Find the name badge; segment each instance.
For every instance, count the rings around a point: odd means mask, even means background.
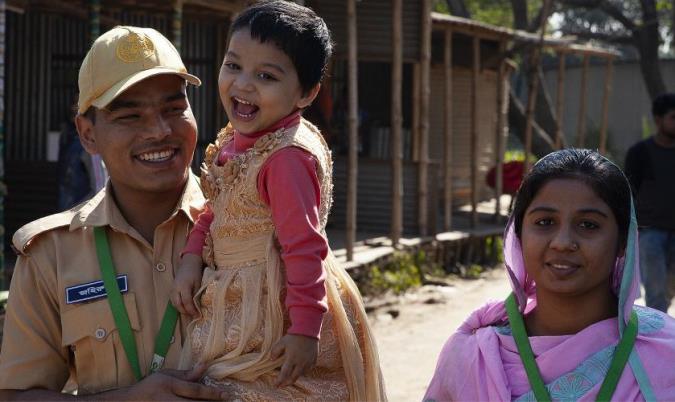
[[[103,281],[101,280],[92,282],[73,286],[66,288],[66,304],[72,304],[99,299],[107,296]],[[128,284],[127,275],[117,275],[117,281],[120,293],[126,293],[128,290]]]

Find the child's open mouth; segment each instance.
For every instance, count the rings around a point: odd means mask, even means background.
[[[233,110],[235,117],[241,120],[248,121],[252,120],[256,114],[259,109],[259,107],[252,103],[237,97],[232,97],[231,99],[233,103]]]

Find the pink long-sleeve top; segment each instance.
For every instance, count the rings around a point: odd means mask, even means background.
[[[316,160],[307,152],[295,147],[288,147],[275,152],[262,166],[257,178],[257,187],[261,200],[270,207],[277,237],[281,246],[281,257],[285,265],[287,280],[287,292],[285,303],[292,324],[287,333],[319,338],[323,315],[327,311],[325,282],[325,271],[322,264],[328,253],[327,239],[320,232],[319,223],[320,184],[318,179]],[[222,164],[252,147],[258,138],[281,127],[290,127],[299,124],[300,114],[295,112],[271,127],[258,133],[244,135],[235,131],[234,140],[224,146],[218,156],[218,165]],[[198,219],[189,236],[183,252],[200,255],[208,232],[214,217],[212,210],[207,206]]]

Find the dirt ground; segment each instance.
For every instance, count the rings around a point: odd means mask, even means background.
[[[395,402],[421,401],[433,373],[438,355],[444,343],[468,315],[472,311],[490,299],[504,299],[511,292],[504,270],[500,268],[485,273],[479,280],[456,280],[449,286],[426,286],[416,291],[399,298],[398,303],[378,308],[371,316],[378,347],[389,400]]]

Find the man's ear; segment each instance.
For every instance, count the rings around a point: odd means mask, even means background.
[[[318,95],[321,85],[322,84],[318,83],[305,94],[300,99],[296,105],[297,109],[304,109],[310,105]]]
[[[88,153],[94,155],[99,153],[96,146],[96,142],[94,132],[94,123],[87,117],[79,113],[75,118],[75,123],[80,140],[83,147]]]

